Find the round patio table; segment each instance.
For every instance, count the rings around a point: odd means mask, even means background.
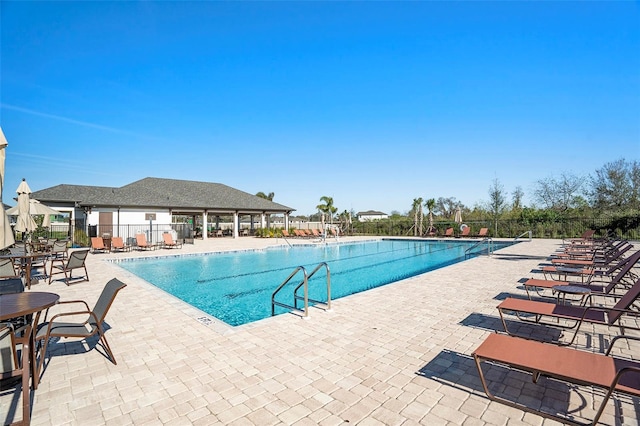
[[[0,295],[0,321],[2,321],[17,317],[35,314],[32,321],[32,330],[30,338],[31,344],[29,348],[32,380],[32,387],[35,391],[39,382],[39,373],[37,369],[35,347],[35,336],[41,312],[59,302],[59,295],[54,293],[42,292],[23,292],[17,293]]]
[[[582,286],[572,285],[560,285],[552,287],[552,292],[558,292],[558,304],[562,300],[562,304],[566,304],[566,295],[568,294],[581,296],[581,305],[584,301],[585,297],[591,293],[590,289]]]

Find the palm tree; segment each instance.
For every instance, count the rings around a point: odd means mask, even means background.
[[[268,195],[263,192],[259,192],[255,195],[261,198],[269,200],[269,201],[273,201],[274,195],[276,195],[272,192],[268,193]]]
[[[424,216],[423,212],[422,203],[423,199],[421,198],[417,198],[418,204],[418,212],[419,218],[418,235],[421,236],[423,235],[423,220]]]
[[[329,215],[331,225],[332,221],[333,214],[337,213],[338,208],[333,206],[333,198],[328,196],[323,196],[319,199],[322,203],[316,207],[322,214],[322,218],[324,222],[324,216],[325,214]]]
[[[433,232],[433,211],[435,208],[436,204],[436,200],[432,198],[427,200],[426,200],[424,206],[428,209],[429,221],[429,227],[427,231],[428,232]]]
[[[275,196],[274,192],[271,192],[267,194],[261,191],[256,194],[256,196],[270,201],[273,201],[274,196]],[[271,224],[271,215],[267,215],[267,229],[270,228]]]
[[[416,198],[418,199],[413,199],[412,209],[414,217],[414,226],[413,224],[414,232],[414,236],[417,236],[418,228],[418,211],[419,207],[418,206],[422,203],[422,199],[420,198]]]

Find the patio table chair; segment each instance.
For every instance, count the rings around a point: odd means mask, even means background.
[[[11,324],[5,323],[0,323],[0,379],[3,381],[17,377],[21,378],[20,382],[22,402],[22,421],[11,423],[13,425],[30,425],[31,400],[30,393],[30,371],[29,353],[31,330],[31,326],[27,325],[21,333],[17,334]],[[20,347],[20,353],[18,353],[18,344]]]
[[[38,326],[35,339],[36,345],[39,350],[40,359],[38,363],[38,371],[42,371],[49,341],[53,337],[78,338],[85,340],[97,334],[104,350],[113,364],[117,364],[116,360],[106,338],[103,324],[108,311],[112,304],[118,292],[127,285],[113,277],[104,287],[92,310],[84,300],[59,301],[58,305],[81,305],[82,309],[59,313],[52,316],[51,320]],[[79,322],[67,322],[59,321],[60,318],[77,316],[85,314],[86,320]]]
[[[50,285],[54,274],[64,273],[65,277],[65,283],[69,285],[74,270],[79,269],[84,269],[84,274],[83,279],[75,282],[84,281],[89,281],[88,273],[85,262],[90,249],[84,249],[71,252],[66,262],[61,265],[52,265],[50,274],[49,275],[49,283]],[[59,270],[54,273],[53,270]]]
[[[3,258],[5,259],[0,259],[0,278],[9,278],[18,276],[15,269],[14,264],[12,259],[8,258]]]

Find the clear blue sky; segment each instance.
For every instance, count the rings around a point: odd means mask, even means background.
[[[14,192],[23,176],[34,191],[63,183],[118,187],[148,176],[224,183],[250,193],[275,192],[275,201],[295,208],[300,214],[312,214],[322,195],[332,196],[339,210],[409,211],[413,198],[455,197],[469,207],[487,201],[491,182],[497,178],[509,194],[520,185],[528,205],[536,180],[565,173],[584,176],[619,158],[640,159],[640,4],[636,2],[152,2],[15,2],[1,1],[1,64],[0,121],[8,142],[4,202],[14,206]]]

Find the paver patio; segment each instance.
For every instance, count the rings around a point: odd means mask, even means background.
[[[491,257],[480,257],[332,302],[331,312],[311,308],[309,320],[289,313],[232,329],[106,260],[118,257],[167,255],[261,247],[283,243],[283,239],[221,238],[200,241],[177,250],[90,255],[87,262],[91,281],[68,286],[61,282],[34,285],[31,291],[50,291],[60,294],[62,300],[85,299],[91,307],[106,282],[115,276],[128,285],[117,297],[107,317],[107,337],[119,364],[113,366],[94,339],[87,345],[74,341],[50,343],[50,356],[33,402],[32,425],[261,425],[454,425],[525,425],[558,424],[541,417],[489,401],[483,393],[471,353],[491,331],[503,329],[495,306],[509,293],[524,295],[519,279],[533,276],[532,270],[560,245],[560,240],[528,240],[497,252]],[[591,418],[601,400],[602,392],[541,379],[541,385],[532,384],[529,376],[493,366],[487,375],[494,385],[520,401],[564,412],[569,409],[579,419]],[[603,425],[638,424],[640,400],[617,397],[602,418]],[[15,401],[13,393],[1,393],[0,419],[12,419]],[[597,351],[607,338],[590,340],[586,334],[577,344]],[[637,350],[626,348],[627,356],[640,357]]]

